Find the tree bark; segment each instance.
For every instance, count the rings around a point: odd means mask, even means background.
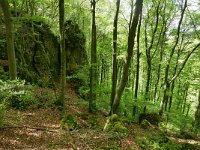
[[[170,64],[176,48],[178,44],[180,36],[180,32],[181,26],[183,19],[184,15],[187,5],[187,0],[185,0],[185,2],[182,10],[180,19],[178,24],[177,33],[175,39],[175,43],[172,48],[171,51],[169,58],[167,62],[167,64],[165,68],[164,86],[164,90],[163,99],[161,100],[159,113],[160,115],[161,116],[162,116],[164,107],[164,104],[168,102],[169,94],[168,94],[170,86],[170,83],[168,77],[169,76]]]
[[[159,42],[160,46],[160,56],[158,68],[157,73],[157,78],[155,84],[154,97],[153,95],[154,103],[157,99],[157,92],[160,80],[161,72],[161,68],[162,64],[161,66],[163,60],[163,56],[164,50],[165,39],[167,28],[165,17],[165,15],[161,17],[163,17],[162,27],[159,38],[160,38]]]
[[[7,0],[0,0],[0,4],[2,8],[4,15],[6,30],[6,35],[7,51],[8,55],[9,69],[9,76],[11,80],[15,80],[17,77],[17,73],[16,60],[15,56],[14,41],[13,28],[13,24],[11,18],[11,14],[9,4]]]
[[[133,107],[133,116],[135,116],[137,112],[137,104],[136,106],[138,94],[139,82],[139,78],[140,72],[139,74],[140,68],[140,33],[142,18],[142,13],[141,11],[140,18],[138,27],[137,38],[137,52],[136,56],[137,54],[137,58],[136,73],[136,80],[135,78],[136,82],[135,84],[134,99],[134,103],[135,103]]]
[[[198,99],[198,103],[195,114],[195,119],[194,126],[195,130],[199,129],[200,123],[200,91],[199,89]]]
[[[96,90],[98,81],[97,70],[97,52],[96,48],[97,44],[96,39],[96,23],[95,16],[96,2],[95,0],[91,0],[92,15],[91,22],[91,59],[90,76],[90,93],[89,108],[89,112],[95,112],[96,108],[96,103],[97,95]]]
[[[188,82],[186,83],[185,84],[184,91],[184,95],[183,100],[184,98],[183,107],[182,113],[184,114],[185,112],[187,101],[188,92],[189,88],[189,82]]]
[[[61,88],[59,102],[58,100],[58,104],[62,109],[64,105],[65,95],[66,78],[66,57],[65,44],[65,40],[64,33],[65,35],[64,26],[64,0],[59,0],[59,21],[60,37],[60,45],[61,61],[61,79],[60,84]]]
[[[112,84],[111,99],[111,103],[110,101],[111,107],[112,107],[114,100],[116,92],[117,78],[117,31],[118,17],[120,4],[120,0],[117,0],[116,5],[116,13],[114,18],[113,33],[113,58],[112,62],[113,60],[112,65]]]
[[[156,21],[155,26],[153,30],[153,33],[150,44],[148,47],[147,36],[147,25],[145,25],[145,34],[146,50],[147,66],[147,78],[146,85],[145,94],[145,98],[146,100],[150,100],[150,95],[149,91],[150,91],[151,80],[152,64],[153,54],[152,56],[151,51],[152,49],[154,44],[155,38],[157,32],[159,20],[159,15],[160,3],[160,1],[156,7]],[[159,38],[158,40],[160,40]]]
[[[136,2],[134,15],[131,26],[128,37],[128,46],[127,51],[126,60],[123,66],[122,78],[119,84],[119,86],[115,95],[115,98],[113,103],[113,107],[111,109],[112,114],[116,114],[118,110],[121,98],[127,82],[128,78],[128,73],[131,63],[131,59],[133,55],[134,39],[135,39],[137,26],[138,24],[139,16],[142,10],[143,0],[137,0]]]

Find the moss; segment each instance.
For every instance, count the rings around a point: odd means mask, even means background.
[[[67,72],[70,75],[77,71],[78,70],[78,66],[83,65],[84,65],[88,64],[87,55],[87,53],[85,49],[86,38],[82,31],[80,29],[78,25],[74,22],[70,20],[67,20],[65,23],[65,30],[66,36],[65,34],[66,39],[65,40],[66,44],[67,62]]]
[[[141,113],[139,116],[139,124],[141,124],[143,120],[146,120],[153,125],[159,126],[158,125],[162,120],[158,113],[151,112],[153,113]]]
[[[103,130],[106,131],[110,131],[114,125],[115,123],[115,122],[119,121],[119,119],[118,115],[114,114],[110,116],[107,120]]]
[[[115,123],[113,122],[118,122],[119,120],[119,118],[117,114],[112,114],[114,115],[111,115],[109,119],[110,119],[110,122]]]
[[[58,38],[54,35],[49,26],[46,22],[44,18],[38,16],[26,17],[21,16],[15,23],[15,44],[17,67],[18,73],[18,77],[32,83],[35,83],[39,85],[45,87],[50,85],[47,83],[51,83],[55,80],[58,79],[60,70],[60,52]],[[67,21],[65,25],[66,33],[66,39],[65,41],[68,49],[66,49],[68,55],[66,59],[67,61],[67,73],[73,73],[79,69],[78,67],[87,64],[87,54],[85,48],[85,36],[77,24],[71,21]],[[6,42],[5,41],[6,37],[5,35],[5,31],[1,30],[0,33],[0,59],[7,60]],[[2,26],[2,22],[0,22],[0,27]]]
[[[87,122],[87,126],[90,128],[96,128],[99,124],[99,122],[96,117],[92,116],[88,118]]]
[[[197,139],[197,135],[194,133],[188,130],[181,130],[179,137],[181,138],[188,139]]]
[[[103,130],[104,130],[104,131],[109,133],[110,132],[114,132],[119,133],[125,135],[129,134],[128,133],[128,130],[124,125],[122,121],[118,116],[119,115],[114,114],[112,115],[108,118]]]
[[[119,133],[123,133],[128,134],[128,129],[123,125],[124,124],[120,122],[116,122],[114,125],[113,129],[112,130]]]
[[[65,127],[67,123],[69,130],[74,130],[78,128],[79,127],[77,122],[77,118],[71,114],[67,114],[69,115],[65,115],[61,120],[60,123],[62,127]]]
[[[146,129],[151,126],[151,122],[150,124],[146,119],[142,121],[141,126],[143,129]]]

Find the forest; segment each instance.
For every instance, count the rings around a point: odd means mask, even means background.
[[[200,10],[200,0],[194,0],[0,0],[0,149],[39,149],[100,150],[200,150]]]

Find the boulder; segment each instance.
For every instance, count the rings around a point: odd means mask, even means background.
[[[32,83],[36,83],[42,86],[47,86],[59,78],[60,70],[60,53],[59,38],[53,34],[51,30],[49,25],[47,24],[43,18],[37,16],[31,17],[16,17],[14,20],[15,46],[18,77]],[[83,65],[87,64],[87,56],[85,48],[85,37],[83,33],[79,28],[77,24],[76,24],[71,21],[66,21],[65,26],[65,38],[67,57],[66,55],[67,67],[67,75],[74,73]],[[6,40],[6,35],[5,30],[0,30],[0,58],[1,62],[7,60]],[[5,26],[3,20],[0,20],[0,28],[5,29]],[[7,66],[3,64],[2,66],[0,62],[0,65],[6,69]]]

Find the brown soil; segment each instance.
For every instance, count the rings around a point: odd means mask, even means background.
[[[100,111],[95,115],[88,113],[87,108],[87,103],[78,96],[74,91],[72,87],[68,83],[66,93],[66,114],[71,114],[74,116],[76,116],[79,127],[80,128],[70,131],[67,126],[66,128],[60,126],[60,113],[57,109],[46,107],[48,108],[40,107],[42,108],[34,107],[25,111],[21,111],[14,109],[7,110],[4,125],[0,130],[0,150],[16,149],[33,150],[57,149],[68,150],[91,150],[99,148],[100,149],[120,149],[124,150],[128,149],[140,150],[141,148],[136,144],[138,139],[139,140],[146,134],[147,130],[141,129],[139,125],[134,125],[132,124],[127,126],[130,132],[129,136],[121,138],[109,138],[111,136],[102,131],[106,121],[106,117],[104,117],[105,112]],[[45,99],[44,93],[49,93],[56,92],[52,90],[48,89],[36,88],[37,95]],[[92,118],[98,120],[98,124],[90,124],[90,119],[87,118]]]

